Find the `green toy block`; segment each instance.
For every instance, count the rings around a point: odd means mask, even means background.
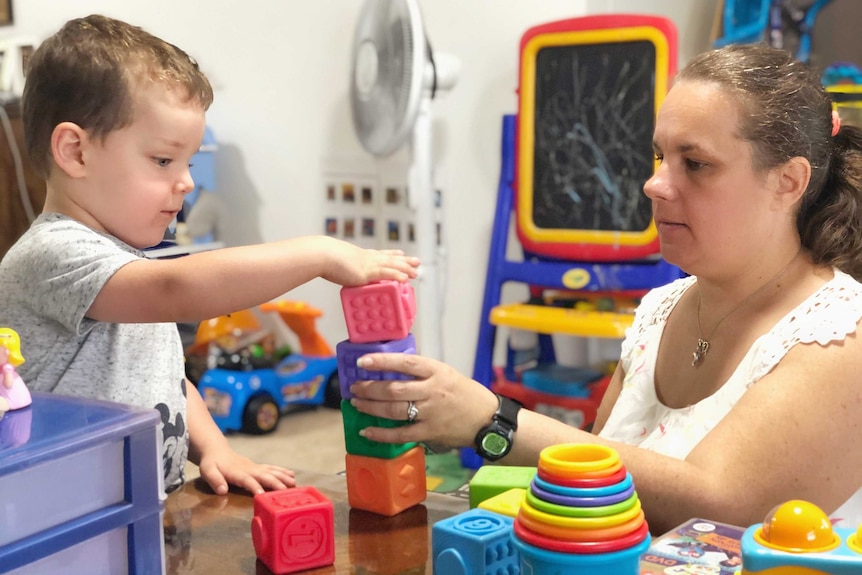
[[[476,508],[481,502],[514,488],[528,489],[537,471],[537,467],[528,467],[493,465],[483,465],[476,471],[469,484],[469,500],[470,508]]]
[[[367,427],[375,427],[392,428],[410,424],[406,421],[399,421],[373,416],[359,412],[348,400],[342,400],[341,407],[343,419],[346,451],[350,454],[383,459],[393,459],[408,451],[417,445],[415,442],[400,444],[392,444],[373,441],[360,436],[359,431]]]

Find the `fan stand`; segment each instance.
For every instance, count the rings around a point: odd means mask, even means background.
[[[409,184],[408,197],[408,204],[415,214],[415,236],[417,248],[417,254],[421,261],[418,278],[419,282],[419,293],[417,299],[417,314],[419,321],[419,345],[423,355],[442,360],[441,307],[440,287],[438,278],[439,268],[439,251],[437,247],[436,212],[432,162],[432,126],[430,110],[431,104],[430,94],[424,89],[412,134],[412,154],[413,160],[408,177]]]

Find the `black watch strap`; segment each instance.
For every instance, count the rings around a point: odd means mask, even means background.
[[[498,400],[499,402],[498,409],[493,418],[506,424],[511,427],[512,431],[516,431],[518,426],[518,413],[522,406],[520,403],[510,398],[497,394]]]
[[[491,461],[495,461],[507,455],[511,449],[514,441],[514,434],[518,426],[518,413],[521,408],[521,404],[514,400],[497,394],[498,402],[498,408],[488,425],[478,431],[475,441],[477,454],[484,459]]]

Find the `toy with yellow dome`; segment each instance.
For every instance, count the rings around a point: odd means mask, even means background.
[[[743,535],[741,545],[743,564],[742,575],[857,575],[862,573],[862,526],[857,529],[834,527],[826,513],[812,503],[801,500],[790,500],[776,507],[768,514],[763,523],[750,526]]]

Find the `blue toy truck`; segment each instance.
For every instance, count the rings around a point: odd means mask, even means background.
[[[300,353],[291,353],[272,366],[260,367],[255,361],[245,361],[246,357],[237,354],[235,360],[224,365],[205,371],[197,383],[197,387],[216,424],[223,432],[238,431],[254,434],[266,434],[275,429],[282,414],[292,406],[307,405],[322,405],[333,408],[339,407],[341,398],[336,355],[315,328],[315,319],[321,315],[320,311],[302,302],[281,300],[260,306],[261,311],[275,311],[299,339]]]

